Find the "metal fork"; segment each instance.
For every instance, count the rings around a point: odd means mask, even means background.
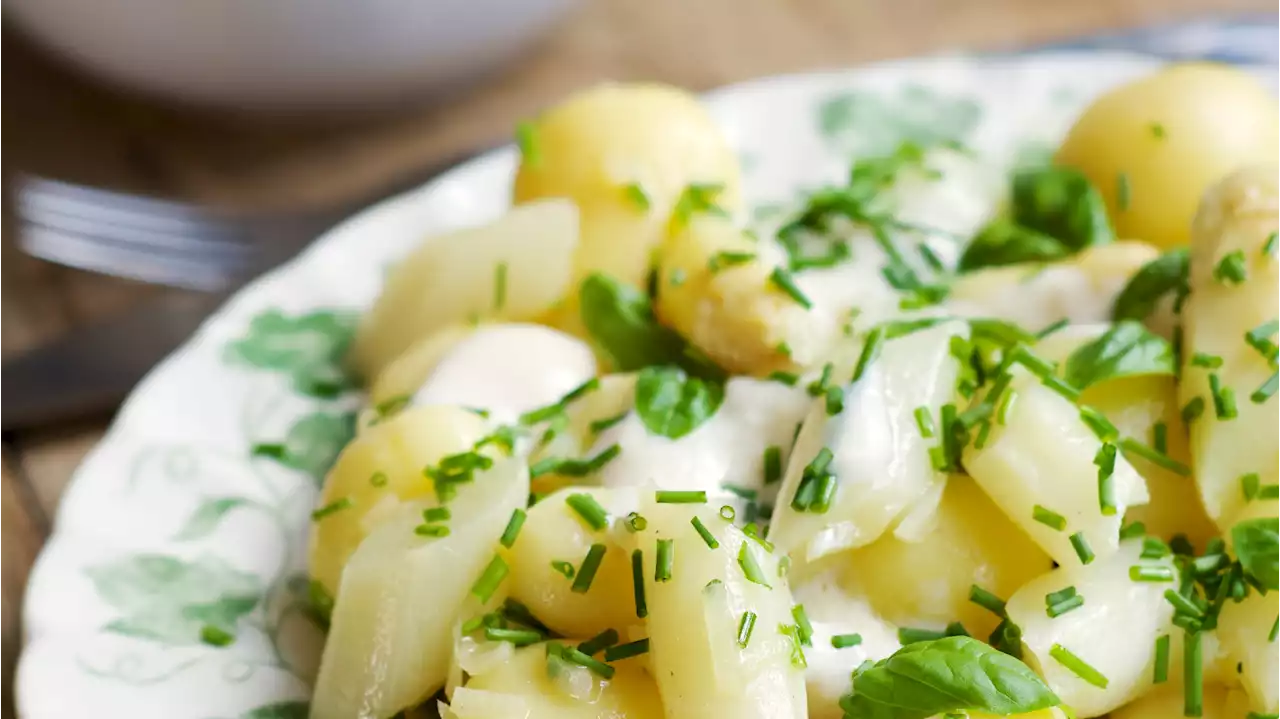
[[[14,207],[20,224],[19,246],[31,255],[63,265],[153,283],[206,291],[228,290],[292,256],[315,237],[345,217],[375,201],[417,185],[476,153],[466,153],[411,177],[403,178],[360,198],[302,211],[267,214],[237,213],[168,200],[137,196],[29,175],[17,177]]]

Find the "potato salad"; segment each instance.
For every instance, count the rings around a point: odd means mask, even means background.
[[[493,223],[429,238],[395,265],[360,325],[347,359],[369,390],[357,433],[330,471],[312,516],[310,547],[311,599],[328,632],[311,708],[313,719],[379,719],[438,716],[455,719],[670,719],[1275,718],[1280,694],[1277,640],[1278,244],[1277,102],[1246,76],[1221,66],[1175,66],[1110,91],[1084,112],[1051,159],[1008,169],[957,142],[904,142],[886,154],[856,157],[844,181],[816,189],[767,221],[747,220],[738,156],[696,98],[671,87],[614,84],[585,91],[518,127],[521,156],[509,212]]]

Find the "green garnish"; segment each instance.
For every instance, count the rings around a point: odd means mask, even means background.
[[[1175,613],[1199,619],[1203,619],[1206,613],[1198,606],[1185,596],[1172,589],[1167,589],[1163,595],[1168,602],[1173,606]]]
[[[915,408],[913,413],[917,426],[918,430],[923,438],[929,439],[935,437],[935,428],[932,416],[928,408],[923,406]]]
[[[1129,568],[1129,576],[1131,581],[1140,582],[1171,582],[1175,580],[1174,572],[1172,568],[1161,565],[1154,566],[1150,565],[1134,565]]]
[[[1245,520],[1237,523],[1231,529],[1232,545],[1245,575],[1267,590],[1277,590],[1280,586],[1280,522],[1274,517]]]
[[[1262,253],[1265,256],[1276,256],[1277,245],[1280,240],[1280,236],[1277,232],[1273,231],[1267,237],[1263,244]]]
[[[1006,605],[1005,601],[993,593],[973,583],[970,588],[968,596],[969,601],[982,607],[999,617],[1006,617]]]
[[[1257,351],[1270,365],[1275,366],[1278,358],[1280,358],[1280,346],[1271,340],[1280,330],[1280,320],[1272,320],[1259,325],[1245,333],[1245,342]]]
[[[1277,373],[1273,372],[1267,380],[1257,389],[1250,395],[1251,401],[1256,404],[1262,404],[1275,395],[1280,384],[1280,377]]]
[[[1034,520],[1057,531],[1064,531],[1067,525],[1067,521],[1065,517],[1049,509],[1037,504],[1033,506],[1033,511],[1032,516]]]
[[[1168,428],[1166,423],[1162,421],[1157,421],[1152,427],[1152,448],[1160,454],[1167,455],[1168,449]]]
[[[589,591],[595,576],[604,557],[607,549],[604,544],[596,543],[591,545],[577,573],[570,590],[576,593],[585,593]]]
[[[487,603],[509,572],[509,567],[503,558],[499,555],[495,554],[491,561],[486,567],[481,576],[472,587],[470,591],[475,596],[483,603]]]
[[[905,646],[911,644],[921,642],[932,641],[949,636],[945,630],[935,630],[923,628],[904,627],[900,627],[897,633],[900,644]]]
[[[1069,586],[1062,590],[1045,595],[1046,613],[1050,618],[1055,618],[1084,605],[1084,597],[1079,595],[1075,586]]]
[[[717,273],[724,269],[729,268],[754,261],[758,257],[754,252],[733,251],[719,251],[712,255],[708,260],[707,264],[708,272]]]
[[[592,495],[584,493],[575,493],[566,497],[565,503],[592,529],[598,531],[605,529],[608,525],[608,513]]]
[[[1190,476],[1191,472],[1189,467],[1131,437],[1123,437],[1118,444],[1119,448],[1126,453],[1131,453],[1163,468],[1182,476]]]
[[[858,646],[862,641],[862,636],[856,632],[851,634],[833,635],[831,638],[831,644],[833,648],[840,649]]]
[[[641,185],[637,181],[623,186],[623,191],[624,197],[632,203],[636,208],[642,212],[648,212],[651,206],[650,198]]]
[[[1153,138],[1158,139],[1164,139],[1166,136],[1166,131],[1164,125],[1158,122],[1152,122],[1148,127]]]
[[[641,549],[634,549],[631,556],[632,564],[633,594],[636,617],[641,618],[647,617],[647,606],[645,592],[643,570],[643,554]]]
[[[1077,532],[1069,536],[1070,542],[1078,557],[1082,564],[1087,565],[1091,563],[1096,557],[1084,536],[1082,532]]]
[[[1246,259],[1243,250],[1235,250],[1224,255],[1218,262],[1212,272],[1213,278],[1218,282],[1225,285],[1241,285],[1247,278]]]
[[[1046,326],[1035,334],[1036,340],[1042,340],[1070,325],[1070,320],[1064,317]]]
[[[1050,649],[1049,655],[1067,669],[1084,681],[1100,689],[1105,689],[1109,683],[1108,679],[1085,661],[1064,647],[1060,644],[1054,643]]]
[[[782,479],[783,470],[781,456],[781,448],[776,445],[770,445],[764,451],[763,461],[764,473],[764,480],[765,484],[771,484]]]
[[[484,632],[486,640],[508,642],[518,647],[526,646],[540,642],[544,638],[541,632],[527,629],[517,629],[497,627],[486,627]]]
[[[1072,386],[1081,390],[1110,379],[1142,375],[1176,375],[1173,348],[1167,340],[1149,331],[1137,321],[1125,320],[1114,325],[1102,335],[1071,353],[1064,365],[1063,379]]]
[[[788,271],[780,267],[773,269],[769,276],[770,283],[800,305],[806,309],[811,309],[813,305],[811,301],[795,283],[794,279]]]
[[[424,510],[422,514],[424,522],[428,523],[445,521],[451,518],[450,510],[446,507],[432,507]]]
[[[1131,320],[1141,321],[1151,314],[1162,298],[1171,293],[1175,298],[1175,311],[1180,308],[1181,300],[1189,291],[1189,253],[1185,247],[1167,252],[1143,266],[1138,272],[1133,275],[1116,299],[1112,309],[1112,319],[1116,321]]]
[[[1081,406],[1079,410],[1080,418],[1103,443],[1113,443],[1119,436],[1119,430],[1100,411],[1088,406]]]
[[[812,639],[814,632],[813,627],[802,604],[797,604],[792,607],[791,613],[794,620],[798,638],[801,644],[808,646],[812,645]]]
[[[1153,684],[1158,684],[1166,682],[1168,677],[1170,646],[1170,634],[1163,634],[1156,639],[1155,646],[1155,659],[1153,673]]]
[[[593,457],[586,459],[579,459],[555,457],[550,457],[539,460],[530,466],[530,479],[549,474],[558,474],[570,477],[585,477],[596,473],[621,453],[621,446],[615,443]]]
[[[793,387],[797,385],[800,379],[798,375],[792,372],[783,371],[779,370],[775,370],[766,377],[767,380],[778,382],[787,386]]]
[[[1094,458],[1094,463],[1098,468],[1098,490],[1100,511],[1103,516],[1114,516],[1117,512],[1116,484],[1114,474],[1117,449],[1114,444],[1103,443]]]
[[[384,471],[375,471],[370,479],[370,484],[376,488],[381,488],[386,486],[389,482],[389,477]]]
[[[737,636],[737,643],[740,648],[746,648],[748,644],[757,619],[756,613],[749,611],[744,611],[739,622]]]
[[[724,400],[724,383],[689,376],[684,370],[669,365],[643,368],[636,380],[635,409],[649,433],[671,439],[681,439],[712,418]]]
[[[598,434],[620,423],[628,416],[629,412],[625,411],[612,417],[591,421],[588,426],[589,430],[592,434]]]
[[[885,340],[885,331],[883,326],[877,326],[869,332],[859,356],[851,381],[856,382],[861,379],[866,370],[878,356]]]
[[[355,506],[354,500],[350,497],[342,497],[313,511],[311,517],[313,521],[318,521],[344,510]]]
[[[449,536],[451,532],[449,527],[445,525],[435,524],[425,524],[416,526],[414,530],[415,534],[419,536],[439,538]]]
[[[768,583],[767,578],[757,561],[751,549],[749,542],[743,542],[740,546],[738,557],[738,562],[747,580],[771,589],[771,585]]]
[[[220,627],[210,624],[202,625],[200,632],[200,640],[205,644],[216,647],[224,647],[232,644],[235,640],[235,636]]]
[[[567,561],[561,560],[552,560],[550,564],[551,568],[562,575],[567,579],[573,579],[576,573],[576,570],[573,564]]]
[[[625,523],[628,531],[633,533],[641,531],[647,528],[647,519],[638,513],[633,511],[628,514]]]
[[[517,124],[515,131],[515,139],[524,163],[531,167],[539,167],[543,163],[537,137],[535,125],[530,121],[522,121]]]
[[[683,189],[676,202],[672,212],[672,218],[675,225],[686,225],[694,214],[702,213],[723,216],[727,216],[726,212],[716,204],[716,198],[724,189],[724,185],[716,183],[691,183]]]
[[[657,582],[665,582],[671,580],[674,557],[674,539],[658,539],[656,543],[656,559],[654,579]]]
[[[592,657],[574,647],[567,647],[559,646],[558,651],[559,656],[566,661],[586,668],[596,675],[606,679],[612,678],[615,673],[615,668],[606,663]],[[548,652],[555,651],[551,649],[551,645],[548,645]]]
[[[835,476],[828,471],[834,456],[829,448],[823,446],[803,471],[796,492],[791,502],[791,507],[797,511],[811,511],[822,513],[828,509],[835,490]]]
[[[1184,716],[1193,717],[1203,716],[1203,654],[1200,631],[1186,633],[1184,640]]]
[[[1226,387],[1221,384],[1221,379],[1217,373],[1210,373],[1209,378],[1210,390],[1216,417],[1221,420],[1234,419],[1238,413],[1233,391],[1230,387]]]
[[[1194,397],[1183,406],[1180,412],[1181,417],[1184,423],[1188,424],[1202,416],[1205,408],[1205,400],[1201,397]]]
[[[709,548],[714,549],[718,548],[719,543],[714,536],[701,520],[699,517],[695,516],[691,519],[691,524],[698,533]]]
[[[494,269],[493,309],[495,312],[500,311],[505,307],[507,292],[508,264],[505,262],[499,262]]]
[[[635,657],[648,653],[650,646],[650,640],[646,638],[632,642],[611,647],[606,650],[604,656],[605,661],[609,662],[613,662]]]
[[[1118,211],[1123,212],[1128,211],[1131,200],[1131,184],[1130,179],[1127,173],[1122,172],[1117,175],[1116,186],[1116,202]]]
[[[655,492],[655,500],[657,503],[678,504],[699,504],[706,503],[707,497],[706,492],[701,490],[693,491],[659,490]]]

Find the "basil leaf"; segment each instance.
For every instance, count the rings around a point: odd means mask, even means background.
[[[640,290],[601,273],[593,273],[582,282],[579,291],[581,319],[591,336],[620,372],[634,371],[653,365],[680,363],[685,353],[685,342],[677,333],[659,323],[654,315],[649,297]]]
[[[1102,195],[1080,171],[1064,167],[1041,167],[1021,170],[1014,175],[1012,183],[1012,218],[1015,223],[1055,238],[1073,252],[1089,246],[1110,243],[1114,238]]]
[[[957,271],[963,273],[985,268],[1011,265],[1030,262],[1045,262],[1060,259],[1069,255],[1072,250],[1055,238],[1004,219],[997,219],[988,224],[968,244],[957,265]]]
[[[637,413],[648,430],[653,434],[673,439],[678,439],[688,434],[712,417],[719,408],[724,398],[724,387],[722,383],[712,379],[704,380],[689,376],[684,370],[671,366],[653,366],[641,370],[637,379],[635,400]]]
[[[846,715],[874,719],[924,719],[941,713],[978,711],[1001,715],[1020,714],[1056,706],[1060,701],[1050,688],[1024,663],[967,636],[954,636],[913,643],[867,669],[856,672],[853,679],[853,694],[841,697],[840,704]]]
[[[1066,360],[1063,380],[1081,390],[1109,379],[1140,375],[1172,375],[1176,373],[1173,348],[1167,340],[1150,332],[1138,322],[1128,320],[1115,325],[1095,340],[1076,349]]]
[[[1231,531],[1233,548],[1245,572],[1269,590],[1280,589],[1280,533],[1280,520],[1273,517],[1248,520],[1236,524]]]
[[[1189,254],[1187,248],[1179,248],[1165,253],[1145,265],[1132,276],[1114,303],[1112,313],[1113,320],[1142,320],[1151,314],[1160,300],[1167,294],[1173,293],[1177,296],[1185,295],[1189,290]]]

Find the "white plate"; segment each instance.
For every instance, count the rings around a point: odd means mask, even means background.
[[[358,393],[322,400],[296,390],[331,368],[355,314],[372,301],[386,264],[435,231],[495,218],[506,206],[516,154],[507,147],[465,164],[430,185],[371,208],[327,234],[302,256],[242,291],[140,385],[100,444],[80,467],[61,504],[54,533],[31,574],[25,608],[27,644],[17,677],[18,708],[25,719],[101,716],[137,719],[303,718],[322,639],[303,611],[306,526],[323,469],[343,443]],[[707,102],[744,161],[748,199],[756,205],[794,198],[800,189],[842,178],[852,154],[891,149],[901,137],[943,124],[998,163],[1057,139],[1080,107],[1103,88],[1151,70],[1158,61],[1127,53],[1054,53],[981,59],[954,57],[898,62],[857,70],[767,79],[713,92]],[[208,623],[233,628],[238,640],[222,650],[200,643],[200,628]],[[250,455],[254,444],[288,441],[287,463]],[[1274,86],[1274,69],[1260,72]]]

